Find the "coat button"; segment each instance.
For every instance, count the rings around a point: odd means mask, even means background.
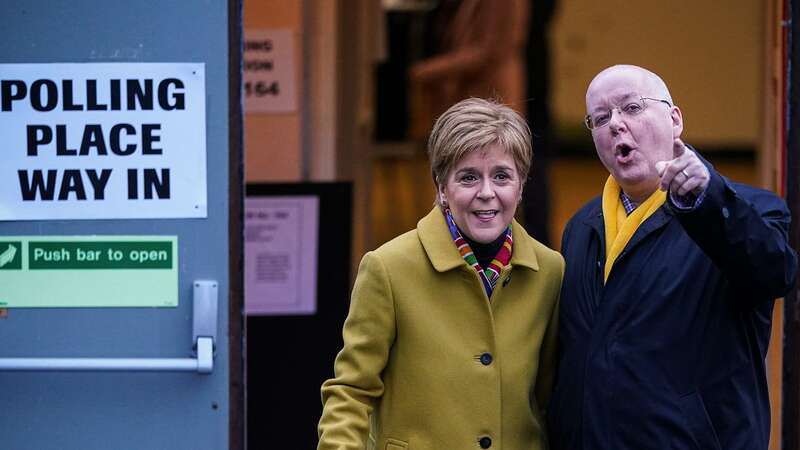
[[[480,362],[484,365],[488,366],[492,363],[493,359],[492,355],[487,352],[480,355]]]
[[[487,436],[485,436],[481,438],[480,437],[479,444],[482,449],[487,449],[491,447],[492,443],[492,439]]]
[[[725,219],[729,218],[729,214],[730,215],[728,208],[727,210],[727,207],[723,207],[721,213],[722,211],[722,214]]]
[[[505,278],[502,285],[505,287],[509,284],[511,280],[511,276],[509,274],[509,276]]]

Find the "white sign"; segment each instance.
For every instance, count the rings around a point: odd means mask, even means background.
[[[207,217],[206,168],[205,84],[204,63],[54,63],[50,64],[0,64],[0,220],[98,219]]]
[[[314,314],[316,310],[317,266],[319,198],[315,196],[277,197],[246,197],[245,202],[245,308],[247,314],[258,315]]]
[[[294,31],[286,29],[266,29],[262,30],[249,30],[245,31],[244,56],[244,88],[245,112],[260,112],[277,113],[294,112],[297,108],[295,81],[295,46]]]

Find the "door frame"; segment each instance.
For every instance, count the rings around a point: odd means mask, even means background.
[[[229,322],[228,326],[229,340],[229,450],[244,450],[246,430],[244,359],[243,347],[245,332],[243,278],[243,208],[244,190],[243,139],[243,118],[241,89],[242,83],[243,0],[228,0],[228,42],[229,54],[228,58],[229,86],[228,102],[229,134],[229,258]]]

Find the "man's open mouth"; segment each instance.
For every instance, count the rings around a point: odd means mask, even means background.
[[[623,143],[621,143],[616,145],[615,149],[617,154],[618,155],[622,156],[624,158],[628,156],[633,149],[630,145]]]

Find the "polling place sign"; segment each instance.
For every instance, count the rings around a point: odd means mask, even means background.
[[[177,236],[0,236],[0,308],[29,307],[174,307],[178,305]]]
[[[49,63],[45,64],[0,64],[0,220],[171,218],[207,217],[206,164],[205,66],[201,63]]]

